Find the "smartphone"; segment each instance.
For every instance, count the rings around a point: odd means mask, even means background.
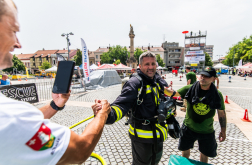
[[[52,91],[54,93],[58,93],[65,94],[69,92],[70,87],[72,79],[75,63],[76,62],[70,61],[59,61],[58,66],[57,72],[55,80]]]

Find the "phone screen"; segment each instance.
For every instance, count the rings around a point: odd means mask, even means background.
[[[55,93],[63,93],[61,94],[68,93],[69,91],[69,90],[71,83],[73,72],[75,64],[75,62],[71,61],[59,61],[57,72],[53,88],[52,92]]]

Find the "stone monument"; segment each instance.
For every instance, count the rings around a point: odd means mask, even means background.
[[[134,57],[134,39],[135,35],[133,30],[133,26],[130,25],[130,30],[129,34],[130,40],[130,58],[128,59],[126,63],[128,64],[126,65],[133,68],[131,69],[137,69],[137,61]]]

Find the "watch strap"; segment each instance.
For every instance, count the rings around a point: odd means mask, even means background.
[[[50,105],[53,109],[59,111],[57,110],[61,110],[64,109],[65,105],[62,107],[58,107],[53,100],[52,100],[50,104]]]

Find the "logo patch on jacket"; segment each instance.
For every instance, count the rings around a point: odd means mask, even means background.
[[[55,138],[51,133],[50,127],[49,129],[44,123],[42,123],[39,129],[36,133],[26,144],[28,146],[34,150],[37,151],[41,151],[52,147],[54,143],[55,139]]]

